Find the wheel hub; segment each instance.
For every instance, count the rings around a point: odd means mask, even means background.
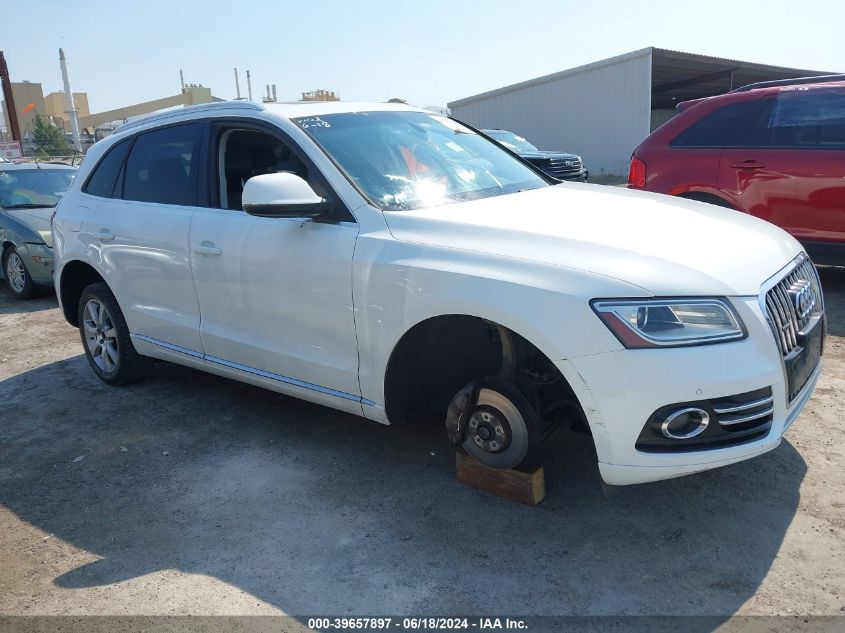
[[[511,438],[511,430],[505,415],[496,408],[485,405],[477,408],[472,414],[468,422],[467,435],[478,447],[487,452],[496,453],[503,451],[509,446]]]

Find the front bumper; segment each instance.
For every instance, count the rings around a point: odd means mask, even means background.
[[[29,243],[16,243],[15,249],[22,260],[34,283],[41,286],[53,285],[54,262],[52,249],[45,244]],[[0,266],[0,278],[5,278],[3,273],[2,266]]]
[[[579,172],[577,172],[570,174],[563,175],[559,175],[549,174],[555,178],[562,181],[575,182],[587,182],[588,180],[589,173],[587,169],[583,169]]]
[[[663,349],[622,350],[561,361],[557,363],[579,397],[593,433],[602,477],[607,484],[622,485],[661,480],[707,470],[747,459],[776,448],[784,432],[794,421],[810,397],[821,370],[820,363],[799,396],[788,406],[786,382],[779,350],[756,296],[731,299],[748,329],[748,337],[736,342],[704,346]],[[643,426],[655,410],[672,403],[712,399],[748,392],[770,387],[774,398],[774,410],[770,432],[760,439],[728,447],[684,452],[653,453],[637,450],[635,446]]]

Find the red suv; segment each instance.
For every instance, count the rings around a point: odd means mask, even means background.
[[[845,76],[760,83],[747,86],[726,94],[678,104],[679,114],[656,130],[637,147],[631,159],[628,187],[700,200],[750,213],[784,228],[799,240],[817,263],[845,263]]]

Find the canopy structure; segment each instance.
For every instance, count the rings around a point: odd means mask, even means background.
[[[683,101],[721,94],[744,85],[765,81],[833,74],[829,72],[766,65],[656,48],[652,48],[651,89],[651,106],[653,110],[674,108],[676,104]]]

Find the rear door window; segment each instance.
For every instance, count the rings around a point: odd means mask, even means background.
[[[845,91],[837,90],[805,90],[785,91],[778,95],[770,123],[772,146],[779,147],[818,148],[845,148]]]
[[[130,138],[113,146],[100,161],[87,181],[83,191],[91,195],[103,197],[114,197],[116,183],[130,144]]]
[[[755,108],[743,122],[742,128],[736,133],[736,142],[728,147],[746,147],[765,148],[771,145],[771,132],[769,124],[776,99],[769,96],[755,102]]]
[[[197,206],[197,176],[199,160],[199,146],[201,135],[201,125],[196,123],[163,128],[140,134],[136,139],[126,162],[123,198],[129,200],[188,206]]]

